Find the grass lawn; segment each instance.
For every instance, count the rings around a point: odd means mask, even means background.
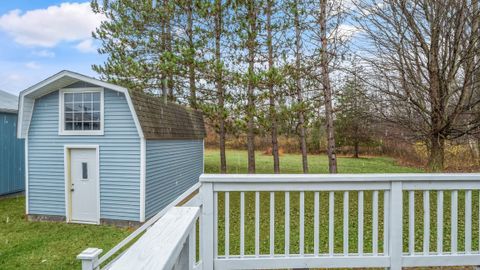
[[[400,166],[398,166],[393,158],[385,157],[352,158],[348,157],[338,157],[338,167],[339,173],[379,173],[422,172],[420,169]],[[227,173],[247,173],[247,152],[239,150],[228,150],[226,154],[227,158]],[[301,155],[297,154],[283,154],[280,158],[281,173],[302,173]],[[328,173],[328,160],[326,155],[309,155],[308,158],[310,173]],[[206,149],[205,154],[205,173],[219,173],[219,150]],[[266,155],[258,151],[256,154],[256,165],[257,173],[273,173],[273,163],[271,155]]]
[[[108,250],[132,232],[130,230],[107,226],[84,225],[48,222],[26,222],[24,215],[25,201],[23,197],[0,199],[0,269],[80,269],[80,263],[74,257],[86,247],[97,247]],[[348,173],[403,172],[421,172],[419,169],[398,166],[393,159],[384,157],[373,157],[356,159],[341,157],[338,160],[340,172]],[[230,254],[239,254],[239,193],[231,192],[230,197]],[[284,194],[276,192],[275,203],[275,252],[282,253],[284,249]],[[290,253],[298,253],[299,239],[298,235],[299,227],[299,192],[292,192],[290,196],[291,221],[290,228]],[[261,205],[260,209],[261,253],[267,253],[269,244],[269,193],[260,193]],[[254,253],[254,193],[246,193],[246,239],[245,246],[247,255]],[[313,193],[305,192],[305,250],[310,253],[313,249]],[[350,233],[349,242],[351,252],[357,249],[357,193],[350,192],[350,220],[349,227]],[[227,151],[228,173],[245,173],[247,169],[246,151],[232,151]],[[328,221],[328,193],[321,193],[320,230],[321,251],[326,252],[328,235],[326,228]],[[372,209],[371,202],[372,192],[365,192],[365,252],[371,252]],[[286,154],[280,157],[282,173],[301,173],[300,155]],[[310,172],[315,173],[326,173],[328,168],[326,156],[312,154],[309,158]],[[219,255],[224,253],[224,194],[219,194]],[[205,172],[210,173],[218,173],[219,156],[217,150],[207,150],[205,156]],[[478,192],[474,192],[473,219],[473,248],[478,250],[478,212]],[[257,153],[257,173],[272,173],[271,157]],[[431,218],[432,229],[431,236],[431,249],[435,250],[436,229],[435,225],[436,215],[435,208],[436,194],[432,191],[431,198],[432,205]],[[343,245],[342,230],[342,218],[337,218],[335,224],[335,251],[340,252]],[[445,193],[445,236],[444,245],[446,251],[449,247],[449,194]],[[383,230],[383,196],[381,193],[379,204],[379,252],[383,250],[382,244]],[[422,218],[416,218],[416,247],[420,251],[422,244]],[[335,192],[335,214],[342,217],[342,192]],[[463,225],[464,211],[459,210],[459,249],[463,248]],[[423,217],[421,193],[416,193],[417,217]],[[459,205],[464,206],[464,192],[459,192]],[[404,224],[404,236],[408,235],[407,220]]]
[[[111,226],[104,226],[71,224],[51,222],[27,222],[25,218],[25,201],[24,197],[0,199],[0,269],[4,270],[11,269],[81,269],[80,263],[75,256],[87,247],[98,247],[104,249],[105,251],[110,249],[124,238],[132,232],[130,230],[118,228]]]

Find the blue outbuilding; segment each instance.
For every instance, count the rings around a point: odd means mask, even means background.
[[[204,166],[203,162],[205,129],[201,112],[174,103],[164,102],[161,98],[147,94],[140,90],[133,90],[69,71],[63,71],[21,92],[19,100],[18,138],[25,138],[26,156],[26,211],[30,220],[64,220],[78,223],[143,222],[157,213],[197,182]]]
[[[17,139],[16,133],[17,125],[17,118],[18,100],[17,96],[8,93],[0,90],[0,196],[24,191],[25,184],[24,171],[24,141],[21,139]]]

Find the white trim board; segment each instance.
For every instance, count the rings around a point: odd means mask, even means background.
[[[139,212],[140,218],[140,222],[145,222],[145,216],[146,208],[145,210],[146,200],[146,140],[143,138],[141,138],[140,143],[140,186],[139,184],[140,192],[140,214]]]
[[[100,180],[101,182],[100,175],[100,149],[99,145],[75,144],[76,145],[64,145],[64,173],[65,195],[65,215],[67,223],[71,222],[71,193],[69,192],[71,180],[70,177],[70,149],[96,149],[97,174],[97,214],[98,220],[95,224],[100,224],[101,213],[100,208],[101,204],[100,203]],[[81,223],[92,224],[87,222],[81,222],[75,221],[75,223]]]

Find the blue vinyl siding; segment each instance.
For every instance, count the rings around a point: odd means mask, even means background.
[[[197,140],[189,141],[187,140],[148,140],[146,143],[146,219],[151,217],[161,210],[185,191],[199,181],[199,176],[203,173],[203,140]]]
[[[0,195],[23,191],[25,186],[24,175],[24,139],[16,139],[17,114],[12,113],[0,112]]]
[[[28,136],[29,144],[29,214],[65,215],[64,149],[64,145],[73,144],[80,144],[99,145],[100,151],[100,211],[101,218],[139,221],[139,211],[140,147],[140,139],[134,121],[124,94],[111,90],[105,89],[104,96],[104,136],[58,136],[59,108],[59,92],[55,91],[36,100]]]

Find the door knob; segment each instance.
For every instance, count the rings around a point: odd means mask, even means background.
[[[71,187],[70,191],[73,192],[74,192],[74,184],[72,184]]]

